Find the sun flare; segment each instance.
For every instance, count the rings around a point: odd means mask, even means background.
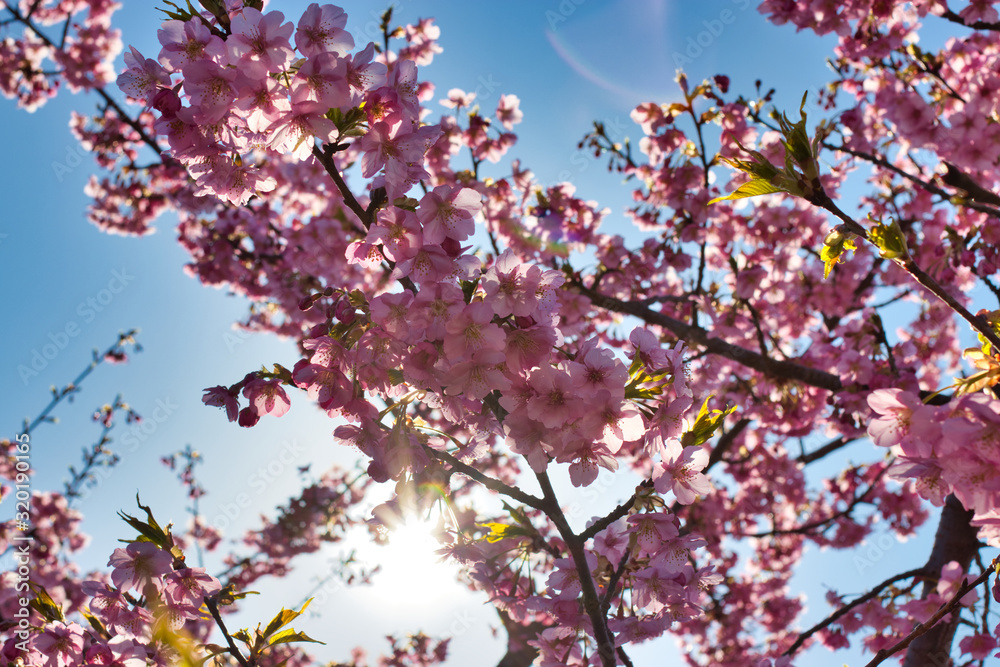
[[[437,605],[447,604],[463,592],[464,588],[456,579],[459,571],[457,564],[443,559],[437,552],[442,546],[434,537],[435,522],[421,520],[411,517],[404,523],[391,530],[384,545],[370,545],[366,555],[372,562],[380,564],[381,570],[373,578],[372,597],[384,601],[391,598],[394,607]]]

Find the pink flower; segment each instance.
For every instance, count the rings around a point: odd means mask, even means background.
[[[914,420],[920,425],[920,439],[927,442],[929,434],[941,428],[932,424],[933,408],[924,405],[920,398],[914,394],[900,389],[879,389],[868,395],[868,404],[878,416],[870,421],[868,427],[868,434],[878,446],[889,447],[900,443],[911,434]]]
[[[323,109],[337,108],[346,109],[351,105],[351,96],[346,76],[347,72],[345,60],[332,53],[324,52],[310,58],[301,66],[292,81],[291,88],[291,103],[312,100],[318,102]]]
[[[271,192],[276,186],[276,180],[271,176],[263,174],[256,166],[250,163],[237,163],[219,160],[209,165],[199,164],[189,168],[189,173],[196,178],[198,186],[195,195],[213,195],[222,201],[231,203],[237,206],[243,206],[250,198],[263,192]]]
[[[560,454],[556,460],[564,463],[567,459],[571,461],[568,471],[571,483],[576,487],[588,486],[596,480],[601,467],[611,471],[617,470],[618,462],[610,448],[603,444],[597,443],[593,444],[587,443],[586,445],[568,453]]]
[[[599,347],[596,337],[582,343],[575,359],[568,364],[570,376],[574,382],[581,390],[589,395],[597,394],[602,391],[619,400],[624,398],[625,385],[628,381],[628,371],[620,360],[616,359],[611,350]]]
[[[448,91],[448,98],[440,101],[441,105],[447,108],[454,108],[457,110],[470,106],[476,97],[476,93],[467,93],[457,88],[453,88]]]
[[[269,128],[271,135],[268,145],[274,150],[281,153],[291,152],[298,160],[306,160],[311,156],[315,142],[314,138],[318,138],[322,141],[328,141],[336,131],[335,124],[324,116],[328,109],[314,101],[302,101],[294,103],[290,111],[278,118]]]
[[[220,407],[224,407],[230,422],[236,421],[238,415],[239,409],[237,394],[231,393],[229,389],[223,386],[215,386],[204,390],[204,394],[202,398],[203,403],[210,406]]]
[[[557,429],[582,415],[588,408],[575,400],[576,388],[570,376],[547,365],[543,365],[531,374],[530,382],[535,394],[527,403],[527,412],[530,417],[553,429]]]
[[[430,125],[407,131],[402,118],[398,117],[374,123],[359,143],[359,148],[364,154],[361,161],[363,177],[370,178],[385,167],[385,187],[390,201],[405,194],[415,182],[430,177],[422,166],[424,154],[432,143],[437,139],[441,132],[439,127]]]
[[[548,579],[546,585],[548,595],[553,598],[575,600],[581,592],[580,573],[576,568],[573,559],[567,558],[554,560],[553,570]],[[597,568],[598,562],[596,555],[587,551],[584,557],[591,572]]]
[[[968,655],[974,661],[982,660],[989,656],[992,651],[997,648],[997,640],[993,637],[987,634],[981,633],[976,633],[973,635],[962,638],[959,643],[959,647],[963,654]]]
[[[125,549],[119,548],[115,549],[107,564],[114,568],[111,574],[112,581],[115,586],[124,591],[134,588],[141,592],[146,585],[152,583],[159,588],[162,584],[160,577],[170,571],[173,559],[169,553],[149,542],[132,542]]]
[[[213,594],[221,590],[221,584],[217,579],[207,574],[203,568],[185,568],[168,573],[164,578],[164,596],[176,607],[196,612],[202,605],[205,597]]]
[[[282,24],[284,16],[281,12],[273,11],[263,14],[258,10],[250,7],[246,7],[231,20],[231,34],[226,41],[230,63],[240,69],[245,68],[254,75],[262,75],[283,71],[291,61],[294,55],[289,40],[294,28],[291,22]]]
[[[513,125],[520,123],[523,117],[523,113],[519,108],[519,99],[516,95],[510,94],[506,94],[501,96],[496,109],[496,116],[504,128],[509,131],[513,129]]]
[[[347,20],[347,15],[342,8],[332,5],[321,5],[312,2],[299,19],[295,35],[295,44],[300,53],[307,57],[312,57],[328,51],[340,56],[344,56],[354,48],[355,44],[354,38],[344,30]]]
[[[186,67],[185,72],[184,89],[190,97],[194,120],[200,124],[214,124],[221,120],[228,114],[237,95],[233,85],[237,75],[237,70],[209,60],[200,60]]]
[[[645,432],[645,424],[641,415],[634,405],[612,396],[610,392],[602,390],[590,400],[591,410],[585,418],[588,423],[596,425],[598,436],[597,442],[603,443],[613,453],[618,452],[624,442],[639,440]]]
[[[424,242],[430,244],[440,244],[447,237],[462,242],[474,233],[475,227],[473,218],[482,208],[482,197],[476,190],[454,186],[442,185],[435,188],[421,199],[417,212],[418,218],[423,225]]]
[[[290,403],[286,393],[281,385],[281,381],[276,379],[266,380],[258,378],[254,378],[243,387],[243,394],[249,401],[258,415],[271,415],[277,417],[283,416],[289,409]]]
[[[159,88],[169,88],[171,83],[169,74],[156,60],[144,58],[134,47],[130,47],[130,52],[125,54],[124,58],[127,69],[118,76],[117,84],[120,89],[132,98],[144,100],[149,104]]]
[[[498,317],[506,317],[512,314],[518,317],[526,317],[533,314],[537,306],[537,291],[540,283],[541,271],[537,266],[523,263],[509,247],[499,255],[491,268],[483,275],[482,286]]]
[[[677,438],[669,438],[663,444],[661,450],[661,464],[654,469],[653,478],[655,490],[664,495],[668,490],[673,492],[679,503],[687,505],[692,503],[698,495],[704,495],[710,492],[712,487],[708,478],[701,472],[708,463],[709,455],[703,447],[683,447]]]
[[[454,319],[445,324],[444,352],[454,363],[479,350],[502,350],[504,345],[504,334],[500,327],[492,322],[493,313],[491,308],[480,300],[467,305]]]
[[[162,47],[159,56],[160,62],[176,72],[201,59],[211,59],[223,65],[226,52],[225,42],[219,37],[213,34],[208,26],[197,18],[184,22],[177,20],[168,20],[163,22],[157,36]]]
[[[679,535],[676,518],[672,514],[664,513],[645,512],[630,516],[627,520],[631,531],[636,537],[636,543],[643,554],[648,555],[656,554],[662,547],[666,543]]]
[[[375,52],[373,43],[369,43],[363,50],[346,59],[346,78],[350,86],[352,94],[352,105],[360,104],[365,93],[377,89],[385,84],[387,73],[385,64],[377,62],[372,62]]]
[[[82,664],[84,639],[83,628],[75,623],[66,624],[56,621],[45,624],[45,631],[33,640],[32,647],[45,656],[45,666],[50,667],[70,667]]]
[[[145,667],[147,663],[146,659],[147,655],[145,648],[131,639],[120,635],[112,637],[107,643],[92,644],[86,651],[86,665],[106,665],[110,667]]]

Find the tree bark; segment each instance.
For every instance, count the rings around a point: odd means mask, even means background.
[[[966,510],[954,495],[949,495],[942,510],[931,554],[925,567],[928,573],[922,589],[923,599],[935,591],[943,565],[956,560],[967,574],[972,561],[980,546],[976,529],[969,524],[974,512]],[[951,648],[958,623],[958,611],[947,620],[941,621],[924,634],[914,639],[907,651],[903,667],[952,667]]]

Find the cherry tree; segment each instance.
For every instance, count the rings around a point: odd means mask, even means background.
[[[982,664],[995,653],[1000,501],[1000,317],[987,303],[1000,297],[1000,152],[1000,17],[991,3],[765,0],[758,9],[774,23],[837,37],[832,80],[792,109],[773,109],[773,91],[758,81],[755,96],[734,95],[724,74],[697,84],[678,72],[679,102],[642,104],[632,111],[637,141],[617,142],[599,122],[581,142],[627,180],[635,203],[626,213],[638,233],[616,234],[600,226],[608,211],[566,182],[543,187],[516,157],[515,126],[524,119],[514,90],[483,110],[466,91],[448,91],[444,116],[427,106],[436,91],[420,72],[440,51],[432,19],[398,27],[387,10],[379,44],[350,35],[343,9],[315,3],[293,18],[256,0],[165,4],[157,54],[125,51],[123,70],[113,64],[123,45],[112,20],[117,4],[95,0],[24,0],[4,5],[0,90],[30,112],[65,88],[100,96],[103,113],[72,118],[73,132],[106,173],[89,181],[90,221],[109,233],[143,237],[170,210],[194,277],[246,296],[253,304],[243,326],[296,340],[296,360],[246,359],[247,374],[205,389],[203,400],[240,429],[315,406],[329,415],[332,439],[361,453],[362,471],[331,470],[243,540],[251,554],[221,554],[227,569],[214,575],[188,562],[193,552],[220,553],[219,531],[195,517],[183,532],[156,522],[157,507],[121,508],[128,544],[111,553],[105,571],[84,573],[73,563],[79,515],[66,503],[94,466],[114,463],[103,435],[63,493],[17,494],[26,477],[17,460],[50,408],[4,443],[3,493],[19,514],[0,528],[0,542],[32,567],[2,574],[0,664],[310,664],[309,637],[292,626],[304,609],[281,610],[255,627],[234,629],[231,616],[255,580],[288,576],[298,555],[314,552],[360,522],[389,533],[409,515],[435,510],[441,553],[462,566],[462,582],[488,596],[509,636],[504,665],[632,665],[631,646],[669,633],[682,639],[690,664],[790,666],[807,647],[864,647],[873,666],[894,659],[915,665]],[[806,628],[803,599],[790,585],[807,545],[854,552],[878,536],[910,537],[933,512],[939,519],[932,549],[918,563],[855,595],[856,581],[830,581],[825,618]],[[628,498],[598,497],[586,522],[568,516],[552,478],[589,488],[602,470],[637,482]],[[433,665],[447,658],[448,642],[414,630],[394,639],[379,665]],[[190,449],[165,457],[195,502],[204,491],[194,473],[198,455]],[[352,512],[375,485],[391,485],[393,497],[364,518]],[[918,46],[924,24],[953,27],[954,36],[936,51]],[[139,419],[120,398],[95,416],[107,429],[117,418]],[[812,470],[849,446],[853,462],[830,476]],[[132,334],[93,360],[122,360]],[[342,665],[370,664],[359,649]],[[54,404],[78,388],[78,380],[53,396]]]

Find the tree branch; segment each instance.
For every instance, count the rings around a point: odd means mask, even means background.
[[[969,524],[974,512],[965,509],[955,495],[949,495],[942,510],[931,554],[924,568],[927,572],[922,593],[922,599],[934,592],[944,566],[954,560],[960,565],[963,573],[967,573],[974,557],[980,546],[976,529]],[[906,639],[895,646],[886,657],[910,644],[902,667],[935,667],[943,663],[939,660],[929,661],[935,657],[949,655],[959,617],[957,613],[947,622],[935,624],[947,611],[940,611],[931,620],[916,629]],[[946,606],[953,610],[958,604],[962,595],[958,595]]]
[[[989,22],[978,20],[972,23],[966,23],[962,17],[957,13],[950,9],[946,8],[939,16],[953,23],[966,27],[978,30],[983,30],[1000,31],[1000,23],[993,22]]]
[[[805,465],[821,459],[829,454],[834,452],[857,440],[856,438],[849,438],[842,436],[811,452],[805,453],[799,456],[796,461]]]
[[[793,655],[805,642],[810,636],[827,627],[856,607],[876,598],[884,589],[899,581],[922,575],[926,572],[924,568],[917,568],[891,577],[882,582],[863,595],[838,609],[822,621],[813,626],[799,635],[796,640],[783,654],[787,656]]]
[[[545,506],[543,510],[555,525],[567,546],[578,574],[585,610],[592,623],[592,628],[603,667],[616,667],[616,649],[614,639],[607,626],[606,616],[602,607],[584,550],[585,540],[573,532],[559,505],[547,473],[535,473],[543,491]]]
[[[451,466],[454,471],[459,472],[476,481],[493,491],[511,498],[540,511],[547,511],[548,505],[545,499],[526,493],[515,487],[512,487],[469,466],[447,452],[436,450],[426,445],[422,445],[427,454]]]
[[[990,569],[985,570],[974,582],[966,582],[949,602],[944,605],[927,621],[917,626],[907,637],[888,649],[881,649],[876,655],[865,667],[875,667],[885,661],[887,658],[910,645],[915,639],[926,633],[945,615],[949,613],[959,606],[962,598],[968,593],[989,579],[995,568],[1000,561],[1000,556],[992,562]],[[925,654],[921,657],[931,658],[931,654]]]
[[[250,662],[244,657],[239,649],[236,645],[233,638],[228,631],[222,618],[214,596],[205,598],[205,603],[216,623],[223,633],[228,646],[229,652],[237,661],[243,667],[251,667]]]
[[[688,344],[702,347],[707,351],[729,359],[774,378],[794,381],[833,392],[842,391],[843,385],[838,377],[828,372],[804,366],[793,361],[775,360],[711,336],[707,330],[690,325],[662,313],[634,303],[597,293],[577,283],[576,288],[596,306],[611,311],[632,315],[648,323],[663,327]]]

